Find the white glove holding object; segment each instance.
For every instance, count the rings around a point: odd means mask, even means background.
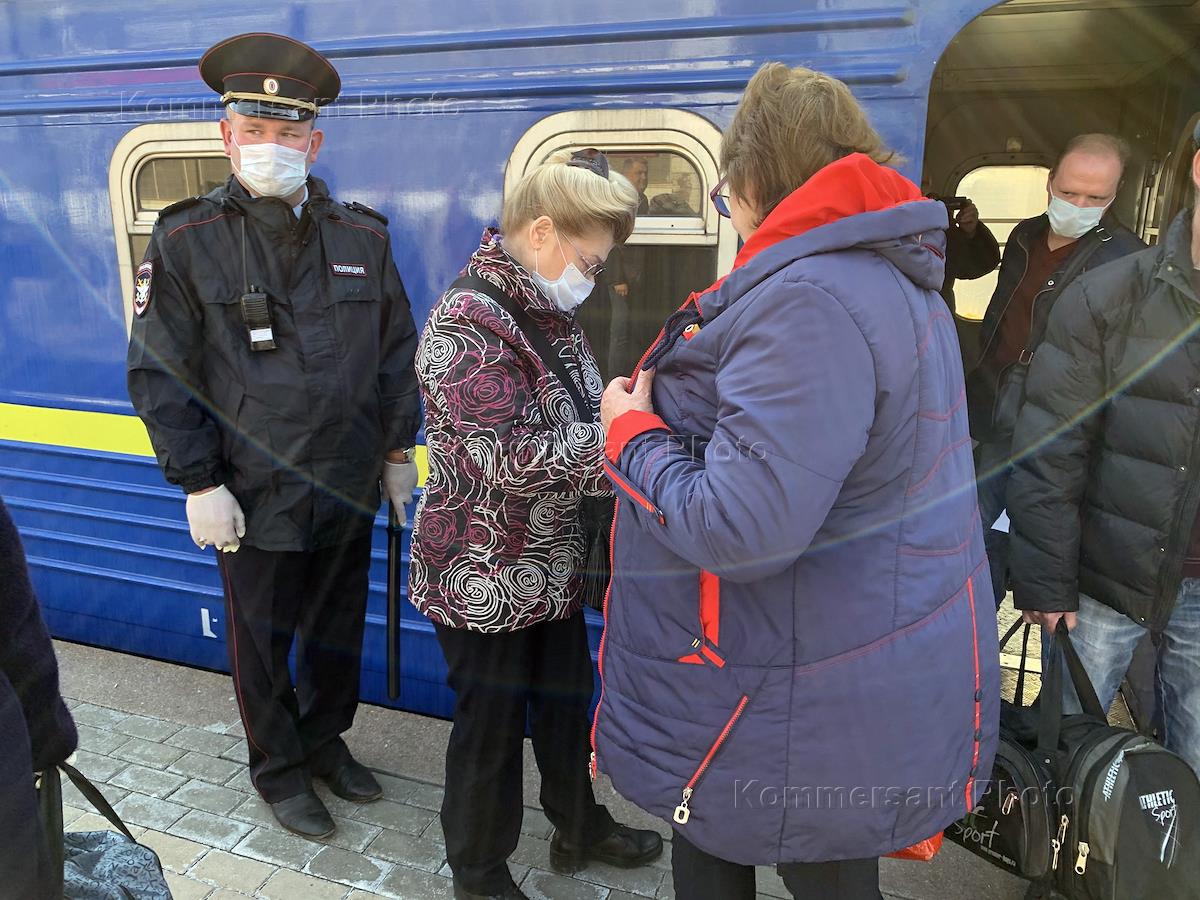
[[[210,544],[224,552],[236,552],[240,546],[240,539],[246,532],[245,517],[236,499],[223,484],[214,488],[187,495],[186,512],[192,539],[201,550]]]
[[[386,494],[396,509],[399,517],[404,519],[403,507],[410,503],[418,481],[418,470],[415,462],[394,463],[386,460],[381,479]]]

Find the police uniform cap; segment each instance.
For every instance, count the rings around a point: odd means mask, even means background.
[[[247,33],[228,38],[210,47],[200,60],[199,69],[204,82],[220,95],[224,105],[243,115],[255,117],[305,121],[315,117],[319,107],[333,101],[340,91],[340,77],[330,62],[310,46],[285,36],[271,33]]]

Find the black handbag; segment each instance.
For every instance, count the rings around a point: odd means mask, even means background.
[[[1185,812],[1200,808],[1200,782],[1183,759],[1141,734],[1109,724],[1064,623],[1060,622],[1053,637],[1042,691],[1035,706],[1024,706],[1023,691],[1030,625],[1026,625],[1015,702],[1002,702],[1000,742],[990,785],[975,810],[945,831],[947,838],[1004,869],[1035,882],[1044,893],[1056,888],[1069,900],[1118,900],[1159,897],[1186,900],[1200,899],[1200,855],[1180,852],[1200,840],[1200,824]],[[1064,665],[1079,698],[1082,714],[1062,715]],[[1022,624],[1019,620],[1004,636],[1002,648]]]
[[[100,792],[83,774],[66,763],[42,773],[38,789],[39,812],[57,882],[51,886],[52,896],[72,900],[171,900],[171,892],[165,878],[159,858],[153,850],[137,842],[120,818]],[[63,825],[60,771],[108,822],[120,831],[64,832]]]
[[[1023,703],[1030,625],[1025,625],[1014,703],[1002,700],[1000,738],[989,785],[975,808],[945,831],[946,838],[1010,873],[1048,886],[1063,849],[1053,767],[1058,736],[1049,726],[1056,712]],[[1053,673],[1047,673],[1045,693],[1056,689],[1061,699],[1061,672],[1056,665]],[[1019,619],[1001,639],[1002,650],[1022,624]],[[1047,730],[1039,728],[1045,719]]]
[[[581,579],[581,592],[584,603],[591,608],[602,611],[611,575],[610,542],[616,499],[583,496],[580,501],[579,520],[585,543],[584,557],[575,574]],[[470,290],[486,295],[509,313],[548,369],[558,378],[571,397],[581,422],[593,424],[599,421],[592,408],[568,374],[559,355],[554,351],[548,339],[527,311],[493,283],[479,276],[465,275],[457,279],[450,287]]]

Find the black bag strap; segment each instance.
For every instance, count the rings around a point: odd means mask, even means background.
[[[103,817],[133,843],[138,843],[121,819],[101,793],[83,774],[65,762],[61,762],[58,767],[68,778],[75,787],[92,805]]]
[[[1063,714],[1064,664],[1076,692],[1083,713],[1101,721],[1106,721],[1107,717],[1088,675],[1074,647],[1065,621],[1060,619],[1050,639],[1049,670],[1043,674],[1043,688],[1040,700],[1040,709],[1038,733],[1038,749],[1044,753],[1051,753],[1057,749],[1061,732]]]
[[[38,799],[40,816],[49,856],[50,882],[47,886],[49,897],[59,898],[63,896],[64,861],[65,855],[62,802],[60,774],[58,768],[50,768],[41,773],[38,785]]]
[[[582,423],[593,424],[598,421],[591,405],[586,401],[542,330],[538,327],[532,316],[501,288],[484,278],[471,274],[460,276],[450,288],[467,289],[487,296],[503,308],[514,320],[548,369],[558,378],[570,395]]]
[[[1060,619],[1056,629],[1056,637],[1065,659],[1070,676],[1080,702],[1082,710],[1087,714],[1105,720],[1107,719],[1106,712],[1101,705],[1093,685],[1080,658],[1064,621]]]

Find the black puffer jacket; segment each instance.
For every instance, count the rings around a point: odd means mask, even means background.
[[[1044,341],[1032,365],[1014,443],[1018,458],[1008,493],[1015,603],[1018,608],[1050,611],[1077,610],[1080,591],[1150,628],[1162,628],[1173,611],[1190,536],[1200,502],[1200,303],[1191,280],[1191,211],[1184,212],[1173,224],[1163,244],[1102,267],[1076,281],[1055,305]]]
[[[413,363],[417,339],[409,303],[394,263],[384,219],[363,206],[334,203],[321,179],[308,178],[309,198],[298,221],[284,201],[273,197],[252,198],[232,175],[225,186],[164,210],[155,227],[135,289],[133,323],[128,358],[128,386],[133,405],[145,423],[166,478],[189,493],[225,483],[247,515],[245,544],[268,551],[310,551],[368,535],[380,503],[378,481],[385,451],[412,447],[421,418]],[[240,301],[248,282],[267,294],[276,349],[253,352]]]

